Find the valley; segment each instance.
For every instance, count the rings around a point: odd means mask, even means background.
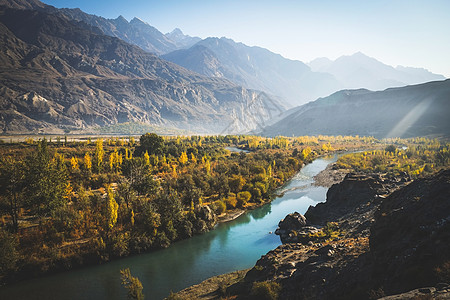
[[[426,7],[412,2],[356,2],[254,1],[237,2],[191,1],[112,1],[0,0],[0,299],[384,299],[446,299],[450,297],[449,177],[450,159],[450,88],[447,34],[449,3],[431,0]]]

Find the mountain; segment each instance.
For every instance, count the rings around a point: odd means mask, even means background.
[[[384,64],[377,60],[367,56],[360,52],[348,56],[343,56],[333,61],[326,58],[319,58],[312,61],[308,64],[313,71],[324,72],[331,74],[342,83],[344,88],[365,88],[373,90],[382,90],[391,87],[398,87],[407,85],[424,83],[429,81],[444,80],[445,76],[434,74],[424,69],[399,66],[395,68],[391,66]]]
[[[143,21],[138,18],[134,18],[129,22],[122,16],[120,16],[115,19],[105,19],[105,18],[85,13],[79,9],[69,9],[63,8],[58,11],[73,20],[81,21],[98,28],[105,34],[110,36],[119,38],[128,43],[136,45],[145,51],[157,54],[160,54],[169,52],[179,48],[174,41],[169,38],[154,27]]]
[[[438,81],[375,92],[363,89],[355,90],[345,90],[337,92],[329,96],[290,110],[284,113],[286,117],[271,125],[266,127],[260,134],[271,136],[282,135],[288,136],[315,135],[356,135],[373,136],[378,138],[389,137],[408,137],[432,135],[450,136],[450,80]]]
[[[59,15],[63,15],[72,20],[85,23],[91,26],[96,27],[104,34],[122,39],[128,43],[136,45],[148,52],[154,53],[158,55],[179,49],[189,47],[202,39],[185,35],[179,29],[175,29],[172,33],[164,34],[154,27],[138,18],[134,18],[128,22],[122,15],[114,19],[107,19],[99,16],[88,14],[78,8],[72,9],[67,8],[57,9],[53,6],[47,5],[37,0],[26,1],[24,0],[0,0],[0,4],[11,8],[24,9],[33,9]]]
[[[186,35],[178,28],[177,28],[172,31],[173,32],[167,33],[164,35],[171,40],[176,44],[177,48],[188,48],[192,46],[198,42],[202,39],[198,37],[192,37],[188,35]]]
[[[63,15],[34,10],[11,9],[3,6],[0,10],[0,36],[2,43],[0,54],[0,127],[3,133],[46,132],[57,132],[102,126],[126,122],[138,122],[208,132],[233,132],[257,127],[270,117],[274,108],[281,109],[277,101],[260,92],[248,90],[223,79],[205,77],[159,58],[119,39],[101,34],[98,29],[81,22],[71,20]]]
[[[204,75],[228,79],[237,84],[256,89],[262,90],[282,98],[292,107],[316,99],[320,96],[328,95],[341,87],[339,83],[332,75],[318,72],[312,72],[308,66],[299,61],[287,59],[266,49],[258,47],[250,47],[241,43],[237,43],[230,39],[210,37],[201,41],[190,48],[179,50],[163,55],[162,58]]]

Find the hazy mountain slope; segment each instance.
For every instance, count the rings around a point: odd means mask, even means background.
[[[256,91],[250,91],[222,79],[210,79],[170,63],[116,38],[94,33],[63,17],[36,11],[0,8],[0,37],[3,42],[0,54],[0,125],[3,132],[46,131],[61,129],[76,129],[129,121],[136,121],[210,132],[220,132],[226,128],[230,131],[253,129],[270,116],[270,110],[276,101]]]
[[[255,89],[263,90],[271,94],[279,96],[292,106],[313,100],[320,96],[328,95],[341,87],[334,77],[328,74],[312,72],[308,66],[301,62],[287,59],[266,49],[258,47],[250,47],[227,38],[208,38],[199,42],[189,49],[180,50],[161,56],[163,58],[205,75],[226,78],[238,84]]]
[[[384,91],[374,92],[366,90],[343,90],[326,97],[293,109],[285,113],[286,117],[274,124],[265,128],[261,133],[268,136],[283,135],[287,136],[316,135],[320,134],[329,135],[359,135],[374,136],[379,138],[393,136],[408,137],[428,135],[450,135],[450,80],[446,80],[405,87],[388,89]]]
[[[172,31],[173,32],[167,33],[164,35],[169,38],[171,40],[176,44],[177,48],[188,48],[192,46],[196,43],[202,40],[198,37],[192,37],[188,35],[186,35],[178,28],[177,28]]]
[[[445,79],[445,76],[434,74],[424,69],[405,67],[400,66],[396,68],[382,63],[375,59],[367,56],[359,52],[349,56],[343,56],[333,61],[326,58],[319,58],[312,61],[308,64],[313,71],[330,73],[334,76],[342,83],[345,88],[365,88],[373,90],[380,90],[392,87],[398,87],[407,85],[416,84]]]

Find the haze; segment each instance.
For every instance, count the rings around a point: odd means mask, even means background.
[[[44,0],[45,3],[59,7],[79,8],[89,13],[109,18],[115,18],[122,14],[128,20],[138,17],[163,32],[169,32],[178,27],[186,34],[203,38],[211,36],[225,36],[249,45],[261,46],[289,58],[307,62],[318,57],[326,57],[333,59],[360,51],[387,64],[427,68],[430,71],[450,77],[450,61],[447,56],[450,51],[450,39],[448,33],[450,26],[450,1],[402,1],[383,0],[379,1],[272,1],[264,0],[236,1],[209,1],[205,0],[189,1],[172,0],[164,1],[150,1],[138,0],[132,1]]]

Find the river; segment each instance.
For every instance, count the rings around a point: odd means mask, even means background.
[[[175,292],[213,276],[252,267],[260,257],[281,244],[278,236],[273,233],[277,227],[278,222],[288,214],[295,211],[304,213],[310,205],[314,205],[325,200],[327,188],[312,185],[314,176],[324,169],[328,164],[336,161],[337,156],[318,159],[307,165],[291,180],[282,189],[284,195],[261,207],[246,213],[234,220],[226,223],[218,224],[215,229],[207,233],[175,243],[168,248],[109,262],[103,265],[91,266],[75,270],[47,276],[21,282],[5,287],[0,288],[0,299],[126,299],[126,291],[120,284],[120,269],[130,268],[132,275],[138,277],[142,282],[146,299],[161,299],[167,296],[171,291]]]

